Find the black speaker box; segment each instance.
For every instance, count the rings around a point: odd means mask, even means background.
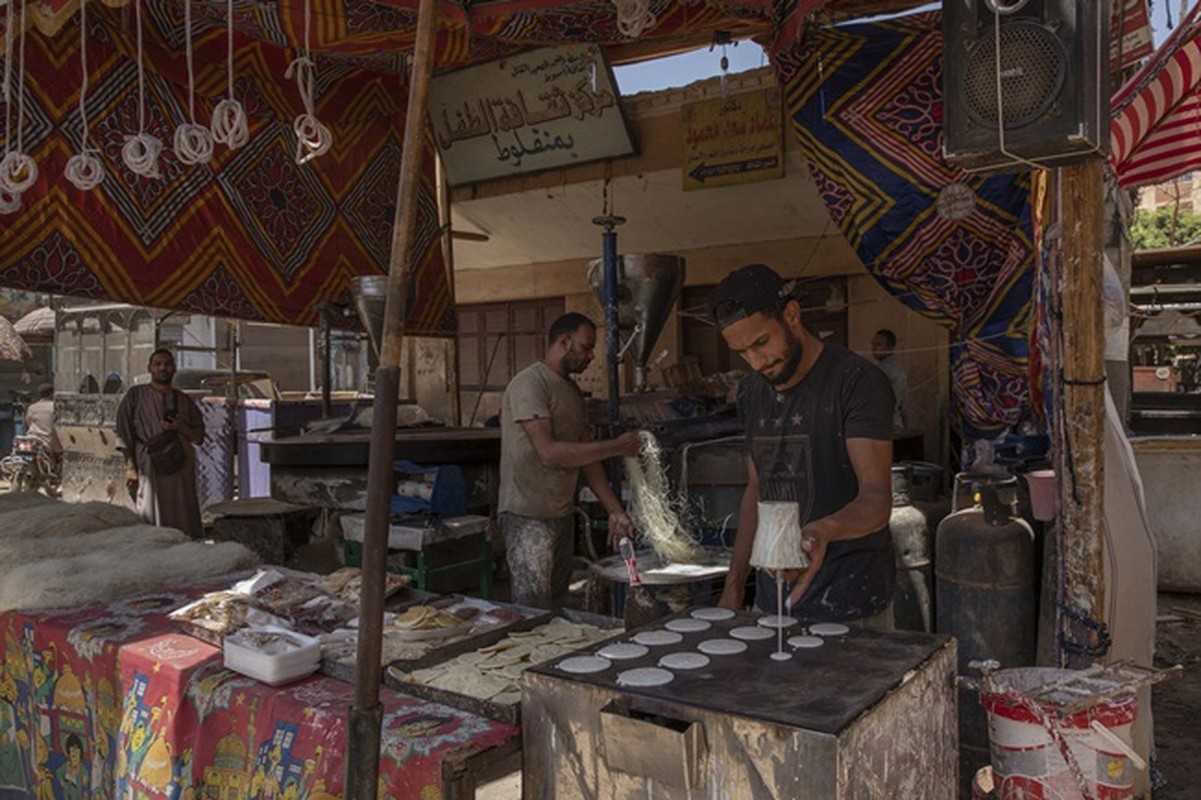
[[[1107,5],[1095,0],[943,0],[943,112],[945,160],[970,171],[1028,170],[1030,161],[1046,168],[1107,155],[1109,142],[1108,33]],[[1000,50],[999,70],[995,57]]]

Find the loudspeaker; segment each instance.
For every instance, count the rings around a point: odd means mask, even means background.
[[[1108,5],[1095,0],[943,0],[943,89],[944,159],[969,171],[996,172],[1029,169],[1029,161],[1048,168],[1107,154],[1109,139],[1108,45]]]

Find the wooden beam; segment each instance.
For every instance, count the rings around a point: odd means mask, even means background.
[[[379,701],[386,570],[391,497],[394,485],[393,465],[399,384],[410,261],[410,248],[416,224],[419,181],[424,149],[429,88],[433,72],[439,0],[420,0],[406,114],[390,256],[379,366],[375,375],[375,392],[367,482],[367,500],[361,573],[360,618],[356,655],[355,702],[349,713],[344,796],[356,800],[376,800],[378,791],[379,747],[383,711]]]
[[[1059,192],[1062,235],[1061,331],[1062,335],[1060,414],[1063,435],[1056,452],[1061,498],[1061,546],[1063,573],[1058,632],[1060,663],[1071,668],[1090,664],[1093,659],[1064,648],[1072,643],[1096,647],[1101,638],[1094,624],[1103,622],[1106,592],[1103,569],[1104,537],[1104,435],[1105,411],[1103,302],[1102,298],[1104,161],[1096,160],[1061,168]]]

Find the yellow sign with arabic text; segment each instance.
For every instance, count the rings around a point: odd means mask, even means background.
[[[780,88],[769,88],[683,105],[681,113],[684,158],[683,169],[683,190],[690,190],[737,184],[784,177],[784,167]]]
[[[613,77],[601,49],[595,45],[567,45],[533,51],[435,77],[430,87],[429,114],[437,144],[452,186],[633,154],[634,147],[623,115]]]

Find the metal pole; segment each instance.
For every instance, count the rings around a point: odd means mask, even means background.
[[[439,0],[420,0],[408,100],[390,258],[380,360],[375,379],[375,391],[367,484],[367,502],[362,560],[361,611],[357,646],[355,703],[350,712],[344,795],[347,800],[374,800],[377,796],[382,709],[379,699],[386,562],[401,355],[403,342],[403,317],[407,303],[409,252],[416,220],[416,199],[425,138],[425,118],[434,60]]]
[[[609,393],[609,423],[612,431],[616,429],[619,419],[620,393],[618,370],[620,340],[617,287],[618,283],[618,271],[615,227],[625,222],[623,217],[608,214],[594,218],[593,223],[603,227],[602,244],[603,285],[607,374]]]

